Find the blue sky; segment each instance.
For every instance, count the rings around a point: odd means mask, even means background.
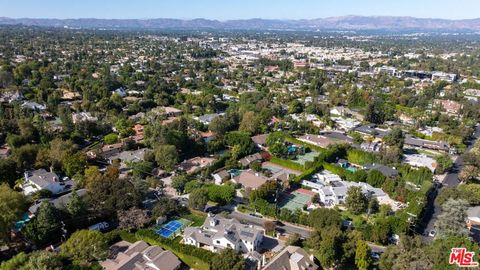
[[[116,18],[120,19],[131,18],[179,18],[183,19],[202,18],[225,20],[230,19],[263,18],[270,19],[306,19],[348,15],[382,15],[405,16],[456,19],[480,18],[480,0],[168,0],[33,0],[0,0],[0,16],[19,18],[20,17],[43,18]]]

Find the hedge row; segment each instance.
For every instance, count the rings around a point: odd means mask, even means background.
[[[306,171],[305,170],[305,167],[302,165],[298,163],[294,162],[290,160],[286,160],[275,157],[270,158],[270,162],[286,168],[297,171],[302,172]]]

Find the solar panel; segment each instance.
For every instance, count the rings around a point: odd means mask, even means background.
[[[240,235],[248,237],[252,237],[255,235],[253,233],[245,231],[241,231],[240,234]]]

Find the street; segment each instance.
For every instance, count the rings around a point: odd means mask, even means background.
[[[434,230],[434,226],[437,218],[441,211],[441,206],[436,204],[435,199],[438,194],[443,188],[450,187],[456,187],[460,182],[458,176],[464,165],[463,159],[460,155],[454,162],[452,169],[448,173],[444,179],[441,187],[430,194],[428,198],[428,203],[426,208],[425,213],[419,226],[417,229],[417,233],[423,234],[426,241],[431,241],[433,237],[424,236],[430,231]],[[470,151],[473,147],[476,141],[480,139],[480,126],[477,126],[472,138],[467,146],[467,151]],[[426,226],[422,226],[422,224],[426,224]]]

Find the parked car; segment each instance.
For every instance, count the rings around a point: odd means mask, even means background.
[[[110,226],[109,225],[107,222],[101,222],[96,224],[95,224],[88,227],[89,230],[94,230],[103,232],[104,231],[108,230]]]

